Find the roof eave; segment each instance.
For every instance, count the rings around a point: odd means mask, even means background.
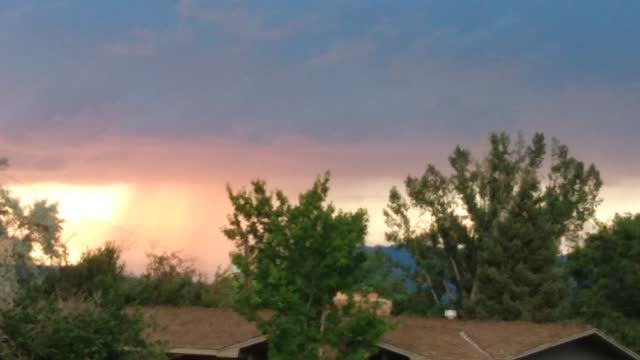
[[[411,352],[388,343],[382,342],[381,342],[377,344],[379,348],[387,350],[407,357],[411,360],[427,360],[427,358],[422,355]]]
[[[519,360],[531,355],[569,343],[589,336],[595,335],[599,337],[627,355],[634,360],[640,360],[640,356],[615,340],[606,335],[597,328],[593,328],[582,333],[567,337],[560,340],[533,348],[525,352],[508,358],[508,360]]]
[[[201,355],[221,357],[232,357],[230,358],[238,357],[241,349],[266,341],[266,336],[262,336],[254,338],[245,341],[228,346],[221,349],[214,350],[210,349],[203,349],[184,347],[178,347],[169,349],[168,353],[180,355]]]

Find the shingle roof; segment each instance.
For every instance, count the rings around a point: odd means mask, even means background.
[[[171,348],[185,348],[207,350],[218,350],[256,338],[262,335],[254,324],[246,320],[240,315],[232,310],[196,307],[144,307],[143,311],[146,317],[151,320],[154,325],[147,333],[148,340],[159,341]]]
[[[505,360],[531,349],[583,333],[592,328],[588,325],[559,323],[543,324],[524,322],[450,320],[435,318],[406,317],[397,319],[398,323],[395,329],[384,336],[382,343],[390,345],[421,356],[427,359],[450,360],[484,360],[488,359]],[[258,338],[262,335],[255,325],[232,310],[192,307],[143,307],[146,316],[154,319],[156,326],[146,334],[150,340],[161,341],[171,348],[183,348],[209,350],[218,350]]]
[[[501,359],[508,359],[533,348],[586,332],[592,327],[582,324],[569,324],[559,323],[541,324],[526,322],[488,321],[469,321],[411,317],[400,320],[396,328],[384,336],[383,342],[422,356],[428,359],[451,360],[467,359],[472,360]]]

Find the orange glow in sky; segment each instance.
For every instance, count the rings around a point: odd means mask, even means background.
[[[59,215],[64,221],[63,239],[69,247],[69,260],[73,262],[77,261],[84,250],[109,240],[107,230],[113,225],[117,224],[120,220],[124,210],[127,206],[130,196],[130,188],[125,185],[72,185],[51,183],[11,186],[12,193],[20,198],[24,204],[29,204],[35,201],[45,199],[49,201],[58,203]]]
[[[37,183],[29,185],[11,186],[11,190],[26,203],[43,198],[58,202],[60,215],[65,220],[63,238],[69,247],[70,261],[75,262],[85,250],[99,246],[107,241],[116,241],[122,248],[128,271],[141,272],[146,264],[145,253],[152,252],[179,251],[183,257],[192,259],[197,267],[209,274],[218,266],[225,266],[229,264],[228,255],[232,248],[231,243],[220,232],[225,223],[225,216],[230,210],[223,183],[194,184],[100,185],[76,185],[56,183]],[[382,178],[375,180],[349,179],[334,177],[332,184],[331,199],[337,206],[346,210],[354,210],[361,207],[368,209],[370,222],[367,240],[369,244],[383,244],[386,227],[382,213],[389,189],[401,182],[390,178]],[[600,220],[607,221],[616,213],[640,211],[640,193],[633,191],[635,184],[634,178],[603,187],[601,195],[604,200],[596,215]],[[268,181],[269,186],[284,187],[290,197],[295,198],[295,193],[304,189],[308,182],[286,184]],[[237,187],[247,184],[232,184]]]

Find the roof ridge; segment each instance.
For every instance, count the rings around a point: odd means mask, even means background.
[[[495,358],[481,347],[463,330],[459,333],[462,338],[479,352],[489,359],[494,360],[495,360]]]

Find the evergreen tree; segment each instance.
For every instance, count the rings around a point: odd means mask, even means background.
[[[447,176],[430,164],[421,177],[409,176],[404,183],[410,201],[405,200],[397,188],[392,188],[385,215],[390,229],[386,237],[393,242],[407,245],[417,257],[417,265],[423,272],[436,300],[441,292],[447,290],[442,280],[451,280],[456,284],[465,316],[482,318],[550,320],[563,298],[564,281],[557,264],[560,242],[564,239],[572,238],[594,214],[601,182],[599,173],[593,165],[588,166],[569,155],[568,148],[553,141],[550,169],[546,179],[542,177],[546,147],[544,135],[537,133],[528,146],[520,136],[514,147],[506,133],[495,133],[490,136],[490,153],[481,161],[473,161],[470,151],[457,146],[449,160],[453,173]],[[428,214],[428,229],[419,229],[411,224],[411,211],[412,207]]]

